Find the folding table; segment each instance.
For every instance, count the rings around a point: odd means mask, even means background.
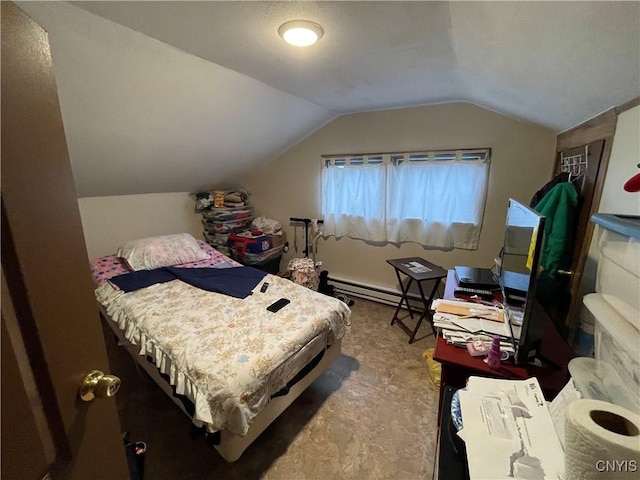
[[[424,318],[428,316],[433,330],[433,323],[430,308],[434,296],[442,279],[447,277],[447,271],[440,267],[420,257],[407,257],[409,258],[391,259],[386,261],[394,268],[402,293],[401,299],[396,308],[391,324],[392,326],[396,321],[406,333],[410,336],[409,343],[413,343],[416,334]],[[416,281],[420,294],[420,299],[423,304],[423,309],[413,331],[397,316],[404,302],[410,315],[413,320],[413,311],[409,301],[408,294],[413,281]],[[428,299],[425,295],[422,285],[423,281],[435,281]],[[406,275],[409,279],[406,285],[403,285],[401,274]]]

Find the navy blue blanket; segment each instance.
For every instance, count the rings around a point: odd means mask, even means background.
[[[237,298],[246,298],[261,280],[266,276],[266,272],[250,267],[220,268],[186,268],[164,267],[158,269],[137,271],[112,277],[109,281],[125,292],[130,292],[156,284],[178,279],[193,286],[207,291],[225,294]]]

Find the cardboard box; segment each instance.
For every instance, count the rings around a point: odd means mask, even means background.
[[[278,247],[283,245],[286,241],[286,233],[284,230],[280,230],[279,234],[272,234],[266,235],[270,238],[272,248]]]

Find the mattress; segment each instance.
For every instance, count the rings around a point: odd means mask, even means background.
[[[343,302],[300,286],[278,276],[267,274],[264,280],[270,284],[266,292],[260,293],[261,281],[247,298],[239,299],[216,293],[204,291],[177,280],[159,284],[128,293],[118,290],[107,281],[109,274],[98,275],[98,267],[93,273],[97,283],[96,298],[109,319],[114,322],[132,344],[139,346],[141,355],[150,356],[161,372],[167,375],[177,394],[185,395],[195,404],[194,423],[206,426],[209,431],[223,430],[239,435],[245,435],[252,420],[264,407],[304,366],[348,332],[350,311]],[[215,262],[208,260],[210,268],[238,265],[229,258],[217,253]],[[267,312],[266,307],[283,296],[292,302],[276,313]],[[117,259],[101,260],[103,266]],[[111,273],[122,273],[115,269]]]

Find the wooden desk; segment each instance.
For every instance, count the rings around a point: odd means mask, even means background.
[[[536,376],[547,400],[552,400],[569,379],[568,362],[576,355],[559,333],[554,323],[539,304],[535,301],[533,313],[535,319],[543,322],[545,328],[541,348],[542,355],[562,367],[559,369],[547,368],[530,365],[516,365],[512,363],[502,363],[499,370],[490,369],[479,357],[471,357],[465,348],[461,348],[450,345],[439,335],[436,340],[436,345],[433,358],[442,364],[438,420],[437,445],[433,480],[468,480],[469,476],[464,446],[457,445],[455,434],[450,418],[450,403],[452,394],[456,389],[464,387],[469,376],[479,376],[510,379],[523,379]],[[457,285],[454,271],[448,271],[444,299],[454,299],[453,291]]]
[[[410,336],[409,343],[413,342],[416,334],[424,318],[428,316],[435,336],[436,334],[431,317],[430,308],[433,298],[442,279],[447,277],[447,271],[440,267],[419,257],[410,257],[408,258],[392,259],[386,261],[394,268],[402,293],[401,299],[397,306],[392,319],[391,324],[392,326],[396,321],[406,333]],[[413,311],[408,299],[408,292],[414,280],[416,281],[420,294],[420,298],[423,304],[423,309],[413,330],[411,330],[398,316],[404,302],[410,315],[413,320]],[[422,286],[422,281],[434,280],[434,285],[428,298],[426,297]],[[410,280],[404,286],[400,274],[407,276]]]
[[[561,336],[552,320],[540,305],[534,302],[533,317],[544,323],[544,334],[541,347],[542,355],[561,367],[560,369],[530,365],[516,365],[511,362],[504,362],[498,370],[490,368],[481,357],[472,357],[465,348],[456,347],[447,343],[441,335],[437,337],[433,358],[442,364],[441,380],[438,418],[440,418],[444,390],[446,386],[460,388],[464,387],[469,376],[479,376],[510,379],[524,379],[535,376],[539,382],[547,400],[552,399],[564,386],[568,380],[569,375],[567,367],[568,363],[575,355],[572,349]],[[444,299],[454,299],[453,292],[457,285],[455,271],[448,272],[444,295]]]

